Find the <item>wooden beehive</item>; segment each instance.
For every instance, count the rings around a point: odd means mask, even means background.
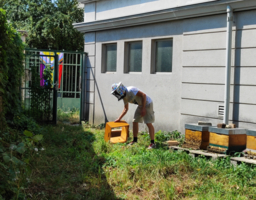
[[[228,154],[243,151],[246,147],[246,131],[245,129],[237,128],[224,128],[210,127],[209,130],[210,134],[208,150],[214,152]]]
[[[184,148],[199,149],[207,149],[207,147],[209,144],[209,132],[208,130],[210,126],[208,125],[187,124],[186,124],[185,125],[185,142],[183,145]]]
[[[119,121],[121,122],[110,122],[106,123],[105,134],[104,139],[106,142],[110,141],[110,143],[125,143],[127,140],[129,136],[129,124],[124,121]],[[116,129],[117,128],[119,129]]]
[[[246,151],[245,156],[247,157],[256,159],[256,130],[247,130],[246,133],[247,140],[246,141]]]

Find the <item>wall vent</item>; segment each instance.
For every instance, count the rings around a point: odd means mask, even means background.
[[[219,118],[223,118],[224,114],[224,105],[218,105],[218,109],[217,113],[218,111],[218,116]]]

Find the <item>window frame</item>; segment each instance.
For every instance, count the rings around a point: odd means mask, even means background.
[[[135,74],[140,73],[138,74],[142,73],[143,61],[143,41],[141,40],[137,40],[133,41],[129,41],[125,42],[125,47],[124,54],[125,52],[124,59],[124,73],[128,73]],[[130,71],[130,45],[133,43],[141,43],[142,48],[141,51],[142,56],[141,63],[141,71],[138,72],[134,71]]]
[[[110,43],[106,43],[102,44],[102,62],[101,73],[116,73],[117,71],[117,57],[118,47],[117,42],[114,42]],[[107,46],[110,45],[116,45],[116,67],[115,65],[116,70],[114,71],[108,71],[107,68]]]
[[[171,74],[173,71],[173,47],[174,41],[172,37],[171,38],[167,37],[169,38],[161,38],[152,40],[151,49],[151,74]],[[156,70],[156,66],[157,50],[157,45],[156,45],[158,41],[169,41],[171,40],[172,42],[172,54],[171,67],[171,71],[169,72],[157,72]]]

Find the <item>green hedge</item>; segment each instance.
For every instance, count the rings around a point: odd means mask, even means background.
[[[8,119],[12,119],[15,113],[20,109],[19,92],[19,88],[23,71],[23,63],[24,55],[23,57],[24,46],[22,42],[21,38],[18,32],[7,22],[6,15],[6,11],[0,8],[0,73],[0,91],[3,96],[3,113],[0,114],[3,121],[7,117]]]

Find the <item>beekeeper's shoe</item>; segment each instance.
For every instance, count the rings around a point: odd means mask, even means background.
[[[148,150],[156,148],[156,144],[152,143],[148,146],[147,150],[148,148]]]

